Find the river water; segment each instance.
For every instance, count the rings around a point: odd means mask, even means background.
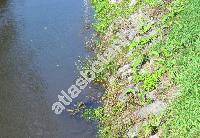
[[[67,90],[74,82],[79,74],[74,63],[79,60],[78,56],[85,57],[91,54],[84,48],[85,34],[84,30],[85,22],[85,9],[83,0],[0,0],[0,137],[9,137],[26,138],[30,137],[53,138],[95,138],[97,130],[95,123],[88,122],[79,117],[70,115],[68,112],[64,112],[60,115],[56,115],[51,109],[52,104],[58,100],[57,97],[61,90]],[[74,101],[74,105],[78,102],[84,100],[87,104],[87,100],[88,91],[99,91],[98,87],[90,89],[88,89],[83,93]],[[89,100],[88,105],[93,105]]]

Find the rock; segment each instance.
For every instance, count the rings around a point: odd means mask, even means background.
[[[133,30],[130,30],[128,38],[130,39],[128,40],[133,40],[137,33],[136,31],[132,29]]]
[[[137,123],[139,124],[135,124],[133,127],[129,128],[128,133],[127,134],[128,138],[134,138],[138,136],[139,131],[141,124]]]
[[[131,0],[131,2],[129,6],[135,6],[137,2],[137,0]]]
[[[122,78],[125,79],[131,76],[132,72],[132,71],[131,67],[130,69],[125,70],[121,75]]]
[[[128,39],[129,41],[134,39],[134,38],[138,32],[133,29],[131,29],[127,28],[127,29],[120,32],[118,34],[119,37],[124,39]]]
[[[131,69],[131,64],[127,64],[125,65],[118,70],[117,75],[119,75],[123,73],[127,70]]]
[[[151,136],[149,137],[151,138],[159,138],[158,134],[156,134]]]
[[[129,51],[126,56],[128,58],[132,56],[132,51]]]
[[[130,75],[127,79],[129,83],[131,83],[133,79],[132,75],[131,77]]]
[[[165,103],[161,101],[155,101],[155,102],[142,108],[135,112],[136,113],[134,114],[142,119],[148,118],[149,115],[159,115],[161,112],[165,110],[167,106],[166,103]]]
[[[146,95],[147,97],[148,98],[149,98],[155,101],[157,100],[156,93],[158,91],[154,90],[150,92]]]
[[[128,95],[124,92],[120,94],[118,98],[119,101],[123,103],[125,103],[128,99]]]
[[[110,3],[119,3],[123,0],[110,0]]]

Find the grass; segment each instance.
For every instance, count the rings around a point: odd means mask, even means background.
[[[170,72],[173,82],[181,88],[180,96],[177,100],[173,102],[168,110],[160,116],[153,116],[148,124],[144,125],[142,130],[140,136],[146,137],[150,135],[155,127],[161,129],[161,137],[172,138],[198,138],[200,133],[200,19],[200,7],[200,1],[196,0],[192,0],[185,3],[184,1],[176,1],[172,8],[172,12],[165,16],[163,19],[164,27],[173,25],[172,30],[168,36],[167,40],[161,43],[154,48],[153,52],[158,55],[162,55],[165,59],[164,65],[169,73]],[[159,124],[163,123],[163,125]]]
[[[104,34],[105,34],[108,28],[114,20],[115,20],[121,16],[128,16],[132,14],[135,11],[136,7],[134,7],[130,8],[129,6],[130,0],[128,0],[124,1],[119,4],[110,4],[109,0],[91,0],[93,7],[94,5],[95,13],[95,17],[97,21],[94,25],[95,30],[99,33]]]
[[[162,16],[161,21],[158,25],[148,25],[144,22],[139,33],[142,36],[146,34],[155,27],[161,30],[159,34],[147,37],[141,37],[141,39],[137,41],[133,41],[128,47],[129,51],[133,51],[131,57],[127,58],[122,57],[127,54],[123,51],[122,56],[118,56],[115,60],[106,65],[105,64],[105,69],[97,78],[100,83],[101,79],[104,82],[108,81],[110,75],[115,75],[120,66],[119,61],[127,60],[134,61],[132,68],[132,72],[134,76],[132,84],[136,85],[142,82],[141,91],[138,98],[134,98],[134,89],[127,89],[126,94],[130,96],[127,103],[121,103],[117,100],[117,96],[126,86],[122,85],[118,83],[119,80],[111,84],[106,84],[107,90],[103,99],[104,105],[96,110],[92,109],[87,109],[84,115],[90,119],[97,119],[100,123],[100,127],[99,136],[108,138],[111,137],[125,137],[129,127],[134,125],[138,120],[130,115],[139,107],[142,107],[147,104],[149,104],[153,101],[146,99],[146,94],[156,89],[161,80],[162,76],[166,73],[170,74],[173,85],[180,86],[181,90],[181,95],[177,100],[173,102],[168,110],[160,116],[149,116],[149,123],[144,125],[140,133],[140,137],[148,137],[158,131],[158,128],[161,132],[161,137],[172,137],[183,138],[198,137],[200,133],[200,74],[200,11],[200,0],[175,0],[171,3],[164,4],[164,2],[160,0],[149,0],[139,1],[135,7],[128,7],[130,0],[117,4],[110,4],[108,0],[92,0],[92,3],[96,11],[96,17],[97,21],[94,25],[96,31],[102,35],[107,33],[109,27],[113,22],[121,17],[126,18],[135,12],[139,8],[143,9],[145,4],[155,9],[158,7],[164,11],[168,11]],[[141,67],[151,59],[157,59],[154,64],[154,72],[140,73]],[[162,41],[154,45],[145,54],[143,51],[145,47],[159,37]],[[115,39],[110,38],[107,43],[112,43]],[[165,29],[168,33],[163,33]],[[104,45],[103,41],[100,45]],[[129,118],[131,120],[124,121]],[[106,50],[105,45],[103,50]]]
[[[172,74],[173,74],[175,83],[181,86],[182,91],[181,92],[181,96],[171,107],[168,111],[166,118],[166,122],[163,127],[163,135],[166,137],[185,137],[192,138],[199,137],[200,131],[200,0],[191,0],[184,9],[179,16],[179,20],[174,26],[168,40],[166,44],[165,43],[166,49],[164,49],[172,54],[167,62],[167,64],[170,69]]]

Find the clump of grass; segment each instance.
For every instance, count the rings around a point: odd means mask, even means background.
[[[152,74],[148,75],[145,77],[143,86],[142,86],[145,91],[149,91],[148,92],[153,90],[153,88],[154,90],[157,84],[158,84],[159,80],[162,76],[164,74],[164,70],[161,69]]]
[[[104,116],[103,113],[103,108],[100,107],[96,109],[85,109],[85,111],[83,113],[83,117],[88,120],[92,120],[97,121],[101,120]]]
[[[135,10],[137,7],[138,6],[131,7],[129,6],[130,2],[130,0],[122,1],[121,3],[117,4],[111,4],[109,0],[92,0],[92,5],[94,6],[95,12],[95,17],[97,21],[94,25],[96,31],[99,33],[105,34],[106,32],[106,31],[113,21],[114,21],[121,16],[128,16],[132,14]],[[139,1],[138,4],[139,6]]]

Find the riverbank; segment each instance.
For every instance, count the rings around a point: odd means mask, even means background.
[[[104,64],[104,69],[98,76],[96,82],[102,82],[106,89],[106,91],[102,99],[103,106],[95,110],[87,110],[85,114],[100,121],[100,128],[99,135],[102,137],[148,137],[152,136],[157,137],[193,137],[197,136],[200,127],[198,122],[199,106],[199,72],[198,68],[199,58],[199,22],[198,18],[199,14],[199,4],[198,0],[193,0],[189,2],[184,0],[165,0],[163,1],[159,0],[153,1],[149,0],[139,1],[125,1],[111,2],[107,0],[100,1],[92,0],[96,14],[97,23],[94,26],[101,40],[96,43],[96,53],[103,53],[110,47],[117,47],[123,49],[111,62]]]

